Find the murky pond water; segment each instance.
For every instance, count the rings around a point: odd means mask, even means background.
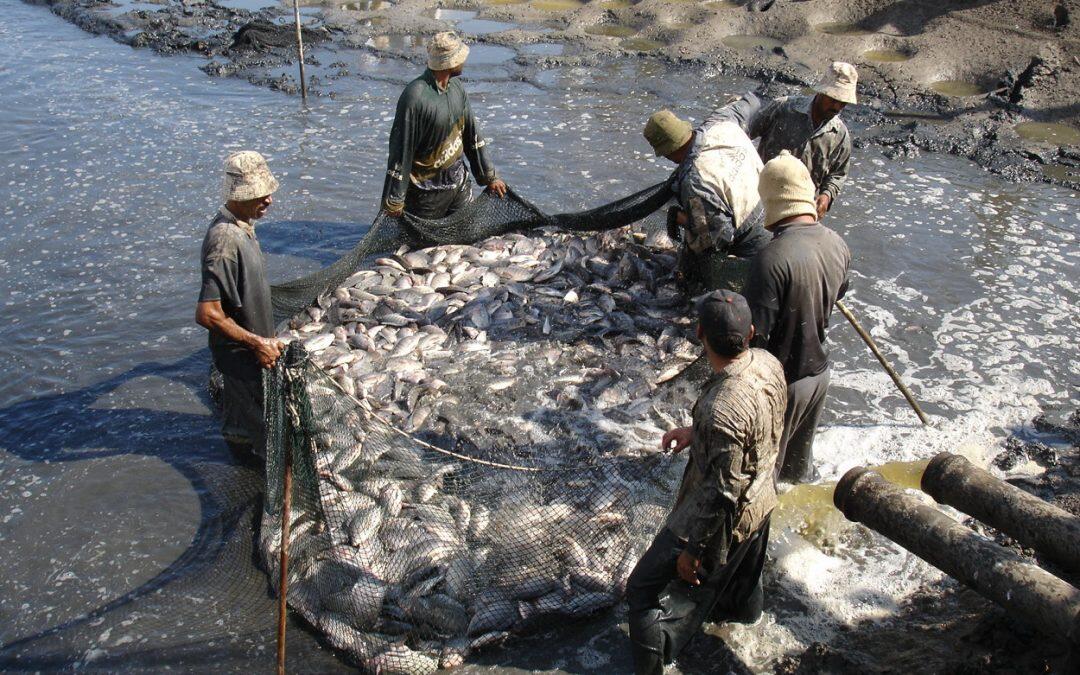
[[[220,161],[231,150],[250,147],[266,152],[283,185],[261,234],[273,279],[289,278],[324,264],[360,237],[376,209],[394,100],[417,66],[360,52],[337,53],[359,76],[331,82],[336,99],[314,99],[306,112],[295,99],[238,81],[207,79],[194,58],[159,58],[81,32],[42,9],[8,1],[3,5],[0,125],[0,278],[6,291],[0,333],[5,374],[0,386],[0,536],[8,557],[0,585],[0,640],[11,654],[37,655],[32,667],[173,665],[229,670],[269,668],[273,657],[272,600],[244,542],[233,535],[255,519],[258,474],[233,464],[219,439],[205,392],[205,333],[193,323],[199,243],[218,202]],[[988,449],[1045,405],[1080,403],[1070,383],[1077,359],[1077,196],[1049,186],[1006,184],[959,159],[931,156],[894,164],[867,150],[856,153],[851,182],[827,222],[847,239],[856,259],[851,304],[939,423],[922,429],[858,339],[843,323],[833,326],[834,386],[818,448],[823,476],[833,480],[852,465],[915,461],[966,445]],[[638,58],[604,66],[534,72],[467,70],[465,81],[504,178],[544,209],[570,211],[622,196],[662,179],[672,167],[652,157],[638,130],[653,109],[692,102],[695,118],[750,83],[670,70]],[[758,626],[727,629],[733,667],[767,671],[777,656],[818,641],[845,646],[844,627],[862,618],[886,621],[906,596],[940,576],[909,556],[874,539],[859,555],[824,548],[779,527],[771,549],[769,619]],[[506,668],[606,673],[627,671],[629,660],[618,616],[606,615],[555,635],[525,639],[479,659]],[[291,659],[311,670],[345,669],[309,632],[291,631]],[[79,618],[91,610],[104,610],[109,620]],[[159,587],[173,605],[153,604]]]

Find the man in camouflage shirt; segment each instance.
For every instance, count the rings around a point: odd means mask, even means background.
[[[486,142],[480,134],[464,88],[459,80],[470,49],[451,32],[434,35],[428,47],[428,69],[406,87],[399,99],[390,136],[388,165],[382,198],[382,208],[388,215],[399,216],[404,211],[421,218],[440,219],[455,212],[470,201],[472,187],[463,161],[467,158],[477,182],[501,198],[506,194],[506,184],[497,177],[484,149]]]
[[[663,527],[630,576],[627,589],[630,635],[636,674],[662,674],[664,665],[674,660],[705,620],[755,622],[763,609],[760,579],[766,553],[770,515],[777,502],[774,472],[787,400],[782,365],[766,351],[747,347],[753,334],[750,309],[743,297],[730,291],[714,291],[698,301],[699,335],[713,374],[693,409],[693,426],[673,430],[664,435],[662,446],[678,452],[689,446],[690,454],[674,507]]]
[[[751,139],[760,139],[758,151],[763,162],[767,162],[786,150],[804,163],[810,173],[817,191],[815,202],[819,221],[834,204],[847,179],[852,148],[851,136],[839,115],[846,105],[856,103],[857,70],[850,64],[834,61],[826,75],[816,88],[814,96],[798,96],[782,97],[765,104],[752,93],[729,107]]]

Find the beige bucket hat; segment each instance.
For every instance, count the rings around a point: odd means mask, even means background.
[[[428,45],[428,66],[432,71],[449,70],[464,64],[469,54],[469,47],[452,32],[442,32],[433,36]]]
[[[653,148],[656,156],[666,156],[676,151],[689,141],[693,132],[691,124],[681,119],[669,110],[661,110],[650,116],[645,126],[643,133],[645,138]]]
[[[823,78],[815,89],[817,93],[823,94],[843,103],[852,104],[857,104],[856,89],[858,77],[856,68],[851,64],[837,61],[833,62]]]
[[[280,185],[271,173],[264,157],[256,151],[239,151],[228,156],[224,164],[224,175],[223,194],[225,201],[244,201],[262,198],[275,192]]]

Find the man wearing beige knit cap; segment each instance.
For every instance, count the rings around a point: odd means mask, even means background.
[[[852,144],[849,132],[839,115],[846,105],[856,103],[857,70],[852,64],[834,61],[815,89],[815,95],[782,97],[765,104],[753,94],[748,94],[732,107],[738,120],[751,138],[760,140],[758,148],[762,161],[767,162],[785,149],[806,165],[815,186],[815,211],[819,221],[835,203],[848,175]]]
[[[833,305],[847,290],[851,253],[840,236],[818,222],[815,185],[805,165],[785,150],[766,163],[759,177],[759,191],[765,211],[765,227],[774,233],[774,238],[752,262],[744,294],[751,308],[755,330],[754,346],[767,349],[782,363],[788,387],[788,398],[777,466],[780,479],[796,482],[812,480],[815,474],[812,449],[816,428],[822,412],[829,381],[829,353],[824,343]]]
[[[480,134],[464,88],[459,80],[470,49],[453,32],[443,32],[432,37],[428,45],[428,69],[406,87],[399,99],[389,141],[389,155],[382,199],[382,210],[392,216],[399,216],[404,211],[421,218],[438,219],[454,213],[471,200],[472,187],[464,164],[467,159],[476,181],[501,199],[506,193],[506,184],[498,178],[485,150],[486,142]]]
[[[224,204],[211,222],[204,239],[201,257],[202,284],[196,311],[196,322],[209,331],[209,345],[214,364],[224,378],[222,433],[231,450],[241,458],[264,455],[263,395],[261,370],[272,367],[281,353],[282,344],[275,339],[270,290],[265,271],[264,258],[255,233],[254,222],[264,216],[273,201],[272,195],[279,186],[262,155],[252,150],[230,154],[225,162],[223,194]]]

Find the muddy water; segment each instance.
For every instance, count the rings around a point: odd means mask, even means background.
[[[137,650],[144,665],[231,670],[269,668],[273,649],[271,610],[265,579],[242,548],[220,550],[231,530],[254,518],[257,475],[233,464],[220,442],[205,391],[205,334],[192,323],[199,241],[217,203],[219,162],[228,151],[250,146],[266,153],[283,186],[260,234],[274,280],[290,277],[324,264],[357,239],[375,211],[394,99],[416,67],[363,52],[334,53],[362,76],[331,82],[336,98],[314,100],[305,113],[294,99],[238,81],[209,79],[187,58],[160,59],[81,32],[42,9],[8,1],[0,31],[0,86],[7,93],[0,108],[0,280],[7,291],[0,337],[5,376],[0,384],[0,538],[8,555],[0,584],[0,643],[22,642],[5,653],[50,653],[52,667],[108,663]],[[1076,193],[1047,186],[1008,185],[957,159],[932,156],[891,164],[872,151],[857,152],[849,185],[828,221],[853,248],[856,270],[850,302],[938,422],[935,429],[921,428],[863,346],[843,324],[833,327],[834,386],[817,450],[826,482],[855,465],[913,462],[969,444],[990,451],[1043,406],[1080,404],[1067,386],[1077,360]],[[504,178],[547,210],[572,210],[610,200],[663,178],[671,166],[653,158],[636,130],[653,109],[692,101],[695,116],[749,85],[630,60],[592,69],[467,71],[465,81]],[[768,575],[769,615],[759,626],[724,629],[730,647],[708,662],[684,661],[686,672],[705,672],[725,658],[725,669],[770,671],[776,659],[819,640],[871,665],[889,654],[854,645],[844,629],[859,620],[888,621],[910,594],[940,580],[933,570],[875,538],[830,545],[777,526]],[[618,613],[553,635],[526,638],[479,660],[511,670],[621,673],[630,666]],[[289,637],[295,666],[315,670],[345,669],[307,633],[297,628]],[[174,606],[153,613],[125,596],[194,577]],[[200,561],[220,554],[231,562],[226,570],[201,571]],[[24,641],[72,620],[72,629],[41,641]],[[77,621],[89,611],[112,606],[108,621]]]

